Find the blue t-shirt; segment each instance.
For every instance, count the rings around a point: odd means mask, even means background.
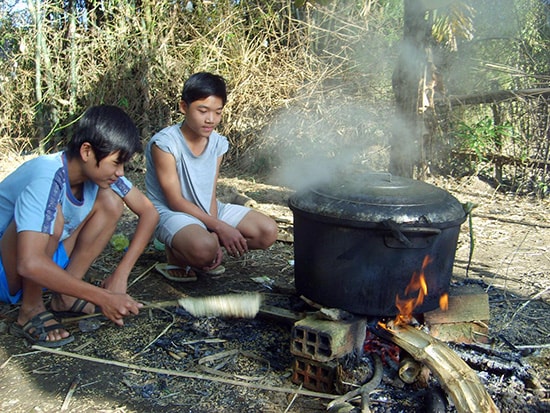
[[[37,157],[26,162],[5,178],[0,184],[0,238],[12,220],[15,220],[17,231],[34,231],[52,235],[57,214],[57,206],[61,205],[64,221],[63,233],[60,241],[66,240],[89,214],[95,202],[99,187],[93,181],[85,181],[83,185],[82,200],[76,199],[73,195],[69,183],[66,156],[62,151],[54,154]],[[131,190],[132,184],[125,177],[121,177],[110,187],[122,198]]]

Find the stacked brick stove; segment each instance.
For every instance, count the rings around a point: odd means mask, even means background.
[[[338,360],[353,353],[362,354],[363,346],[366,334],[367,322],[366,318],[356,318],[349,320],[340,320],[334,321],[321,318],[314,314],[297,321],[292,328],[291,337],[291,353],[295,356],[292,381],[310,390],[326,393],[333,393],[336,380],[336,375],[339,364]]]

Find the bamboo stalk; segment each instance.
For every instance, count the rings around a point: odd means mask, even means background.
[[[423,363],[435,374],[443,388],[447,391],[459,413],[497,413],[499,410],[487,392],[476,373],[451,349],[439,340],[409,325],[383,326],[378,324],[384,338],[388,339],[411,355],[414,359]]]

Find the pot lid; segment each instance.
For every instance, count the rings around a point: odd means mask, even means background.
[[[295,212],[303,212],[326,221],[332,221],[336,223],[344,221],[367,223],[377,223],[390,220],[399,224],[437,224],[463,222],[466,216],[465,212],[460,202],[453,196],[444,190],[433,185],[417,180],[392,175],[388,173],[373,173],[359,174],[355,173],[339,177],[328,183],[296,193],[289,199],[289,207]]]

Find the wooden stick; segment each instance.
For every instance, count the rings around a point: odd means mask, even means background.
[[[388,339],[411,355],[415,359],[425,364],[436,376],[453,401],[458,413],[482,412],[487,413],[496,413],[500,411],[485,389],[476,373],[451,349],[441,341],[409,325],[385,326],[379,324],[375,332],[384,338]]]
[[[543,349],[550,348],[550,343],[545,343],[547,344],[533,345],[519,345],[513,346],[517,349],[522,350]]]
[[[69,407],[70,402],[73,395],[77,387],[80,382],[80,377],[81,376],[77,375],[71,384],[67,394],[62,405],[61,410],[62,411],[66,411]]]
[[[199,297],[186,297],[175,300],[152,303],[145,303],[141,310],[151,309],[156,308],[160,309],[172,306],[181,307],[196,317],[212,315],[232,317],[254,318],[259,310],[261,299],[260,294],[225,294],[227,295]],[[60,321],[64,324],[67,324],[104,315],[101,313],[94,313],[81,316],[65,318]]]
[[[294,322],[300,320],[305,315],[285,309],[268,305],[261,304],[258,312],[263,316],[277,318],[286,321]],[[169,300],[167,301],[145,303],[141,310],[154,309],[162,309],[168,307],[177,307],[180,305],[179,300]],[[69,324],[81,321],[87,319],[102,316],[102,313],[95,313],[74,317],[64,318],[60,321],[64,324]]]
[[[135,284],[145,276],[151,272],[154,267],[159,263],[157,262],[156,262],[153,264],[148,268],[141,274],[137,277],[130,283],[129,282],[128,288],[132,287]]]
[[[283,413],[287,413],[296,399],[298,395],[297,391],[296,393],[295,391],[294,394],[287,407]],[[303,383],[301,383],[298,390],[301,390],[303,385]]]
[[[141,310],[144,310],[158,308],[160,309],[173,306],[175,307],[179,306],[178,301],[176,300],[169,300],[171,301],[166,301],[150,303],[145,303]],[[80,316],[64,318],[61,320],[62,324],[68,324],[91,318],[99,317],[104,315],[101,313],[94,313],[92,314],[88,314]]]

